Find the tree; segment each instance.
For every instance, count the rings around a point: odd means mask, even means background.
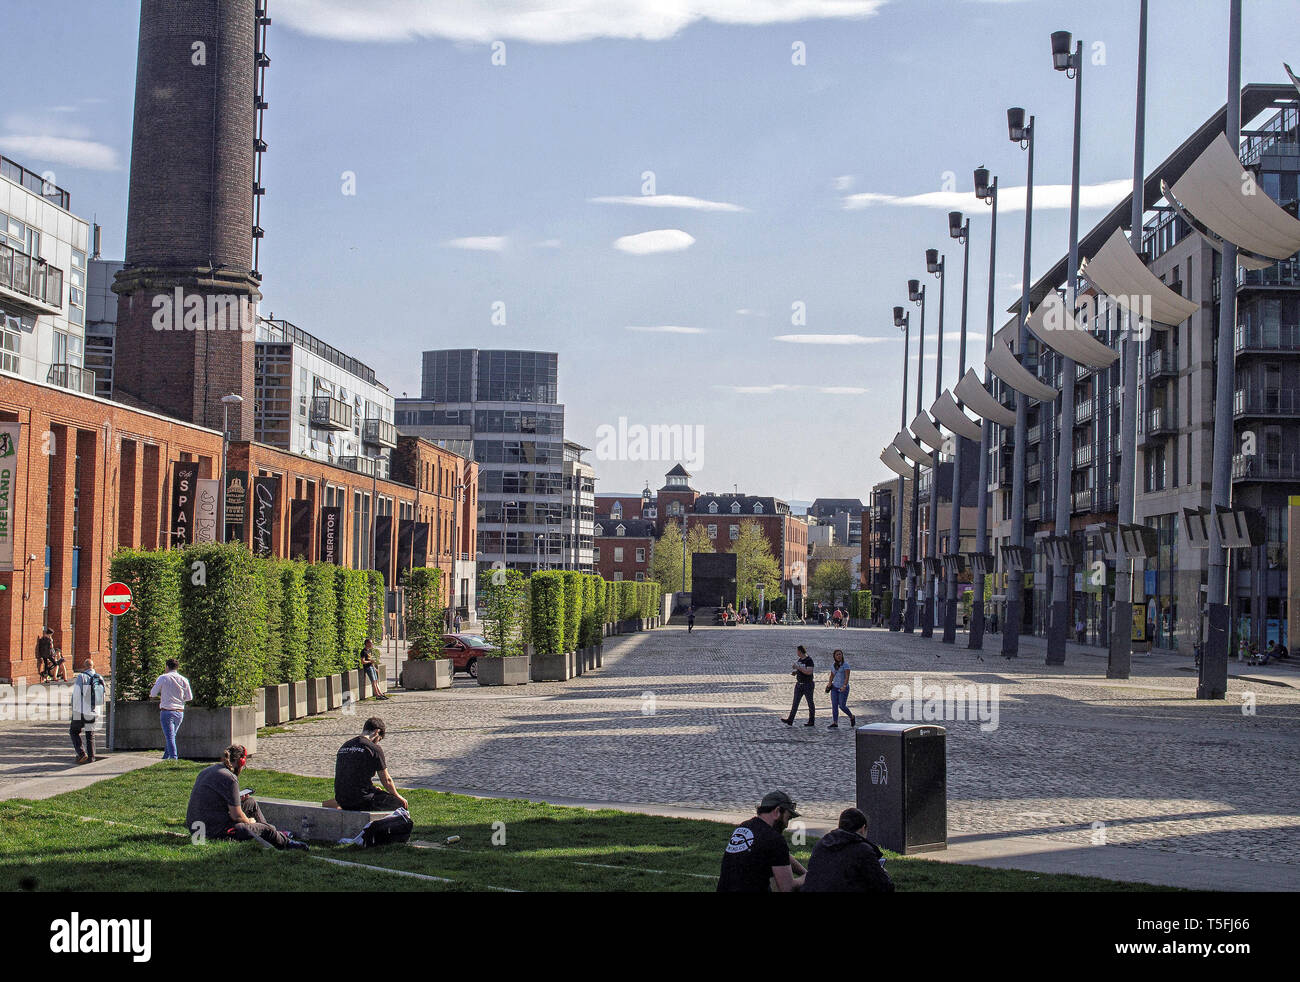
[[[851,572],[847,564],[839,560],[825,560],[818,564],[811,576],[810,586],[813,597],[834,603],[836,596],[847,594],[851,586]]]
[[[480,573],[479,593],[484,609],[484,638],[496,646],[503,657],[522,654],[522,631],[528,594],[526,583],[522,573],[516,570],[487,569]]]
[[[732,550],[737,556],[737,592],[739,602],[757,605],[760,594],[760,586],[765,597],[769,600],[780,594],[781,578],[781,569],[772,553],[769,542],[757,522],[741,522],[739,535],[733,543]]]
[[[665,524],[663,533],[653,546],[650,568],[651,578],[659,582],[665,591],[675,593],[684,589],[683,576],[683,542],[680,525],[674,522],[669,522]]]

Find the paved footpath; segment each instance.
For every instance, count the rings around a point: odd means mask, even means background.
[[[1203,888],[1300,889],[1300,860],[1293,845],[1300,821],[1300,676],[1288,667],[1262,677],[1232,678],[1226,702],[1197,702],[1189,659],[1170,654],[1136,655],[1133,679],[1106,681],[1104,651],[1071,644],[1066,667],[1045,666],[1042,640],[1024,638],[1019,660],[1001,659],[993,637],[982,662],[966,648],[880,630],[758,626],[669,628],[609,640],[603,669],[568,682],[486,689],[462,677],[451,691],[397,694],[379,709],[390,728],[385,748],[395,777],[401,785],[725,818],[748,816],[763,791],[779,786],[795,796],[813,829],[826,828],[854,798],[854,739],[847,725],[828,731],[829,709],[822,673],[835,646],[843,647],[853,668],[851,701],[860,722],[890,721],[894,685],[998,684],[997,729],[948,720],[949,834],[953,847],[934,858],[1134,879]],[[334,716],[260,741],[256,765],[312,775],[331,776],[335,748],[358,729],[357,717]],[[786,728],[779,720],[790,709],[792,649],[802,641],[818,663],[818,726]]]
[[[1234,664],[1226,702],[1198,702],[1190,659],[1169,654],[1135,655],[1133,679],[1106,681],[1104,651],[1071,644],[1066,667],[1044,666],[1042,640],[1023,638],[1020,659],[1002,660],[993,637],[982,661],[964,647],[879,630],[757,626],[669,628],[609,640],[602,669],[569,682],[487,689],[462,676],[447,692],[396,692],[390,702],[358,707],[385,716],[389,765],[399,785],[734,821],[749,816],[763,791],[782,787],[797,799],[812,831],[825,830],[854,798],[854,739],[847,725],[831,731],[823,674],[833,647],[843,647],[853,668],[851,701],[860,722],[890,721],[894,685],[999,685],[997,726],[948,720],[949,850],[926,858],[1135,880],[1204,889],[1300,890],[1300,860],[1293,845],[1300,821],[1300,672],[1287,666],[1260,672]],[[62,774],[83,783],[129,763],[102,762],[75,769],[62,767],[67,724],[0,724],[0,797],[30,796]],[[359,715],[336,714],[260,740],[254,766],[320,776],[332,776],[335,749],[359,730]],[[817,726],[786,728],[779,719],[789,711],[793,648],[806,643],[817,664]],[[23,745],[10,741],[24,727]]]

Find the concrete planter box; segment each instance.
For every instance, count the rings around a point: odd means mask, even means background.
[[[479,685],[511,685],[526,684],[530,678],[530,657],[525,655],[496,658],[480,658],[477,663]]]
[[[244,746],[250,755],[256,752],[256,723],[254,706],[248,705],[223,708],[190,708],[186,710],[183,723],[177,735],[177,748],[179,757],[194,760],[216,760],[232,743]]]
[[[387,694],[388,689],[387,680],[387,673],[386,666],[381,663],[377,665],[377,671],[379,678],[378,686],[381,694]]]
[[[289,714],[288,719],[293,721],[308,716],[307,691],[308,686],[306,681],[296,681],[287,684],[289,689],[289,699],[288,704]]]
[[[570,677],[577,677],[582,675],[585,668],[582,649],[571,651],[566,653],[569,663],[569,667]]]
[[[573,677],[573,665],[571,656],[566,653],[556,654],[534,654],[530,661],[530,679],[535,682],[558,681],[566,681]]]
[[[342,685],[342,697],[344,705],[353,704],[365,698],[364,675],[360,669],[354,669],[343,673],[341,677]]]
[[[603,667],[603,644],[595,647],[595,663],[597,668]]]
[[[402,669],[402,686],[408,690],[425,690],[446,689],[452,686],[453,665],[451,660],[446,658],[419,660],[405,660]]]
[[[341,674],[335,674],[327,677],[326,681],[327,687],[327,705],[330,710],[340,709],[343,704],[343,682]]]
[[[307,715],[312,716],[320,715],[328,711],[327,681],[324,677],[306,680],[307,708]]]
[[[289,684],[280,684],[266,687],[263,691],[265,704],[265,725],[278,725],[289,721]]]
[[[266,692],[265,688],[260,688],[255,691],[252,703],[255,713],[255,723],[258,728],[266,725]]]
[[[186,708],[177,739],[177,749],[181,758],[202,760],[217,759],[230,744],[240,744],[253,753],[256,749],[256,708],[251,705],[214,709],[193,706]],[[114,726],[115,750],[162,750],[164,745],[157,701],[112,703],[109,711],[117,716]]]

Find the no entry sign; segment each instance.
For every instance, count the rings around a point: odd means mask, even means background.
[[[115,616],[124,614],[131,608],[133,599],[132,594],[128,586],[120,582],[114,582],[105,587],[102,596],[102,603],[105,610],[110,614]]]

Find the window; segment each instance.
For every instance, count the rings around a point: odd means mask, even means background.
[[[596,564],[600,562],[600,547],[595,547],[593,551],[593,560]]]
[[[753,510],[755,514],[762,514],[764,510],[761,502],[756,502]]]
[[[625,525],[619,524],[616,528],[615,532],[617,536],[625,536]]]
[[[741,510],[741,506],[739,502],[733,502],[731,506],[731,510],[732,514],[739,514]]]
[[[713,539],[717,539],[717,525],[713,524],[707,525],[707,530],[708,538]]]
[[[623,581],[623,573],[620,571],[614,571],[614,581]]]
[[[638,571],[635,575],[636,581],[640,582],[644,582],[645,578],[645,573]]]
[[[622,504],[616,501],[611,508],[610,513],[612,518],[621,518],[622,514]]]
[[[739,526],[733,523],[729,528],[729,536],[730,540],[735,541],[739,535]]]
[[[716,502],[710,502],[708,509],[709,514],[718,514],[718,506]]]
[[[683,508],[681,501],[672,501],[669,506],[668,513],[671,516],[679,516],[682,514]]]
[[[645,549],[642,547],[638,547],[636,550],[636,561],[639,563],[645,563]]]
[[[616,563],[620,563],[624,561],[624,549],[621,547],[614,547],[614,560]]]

